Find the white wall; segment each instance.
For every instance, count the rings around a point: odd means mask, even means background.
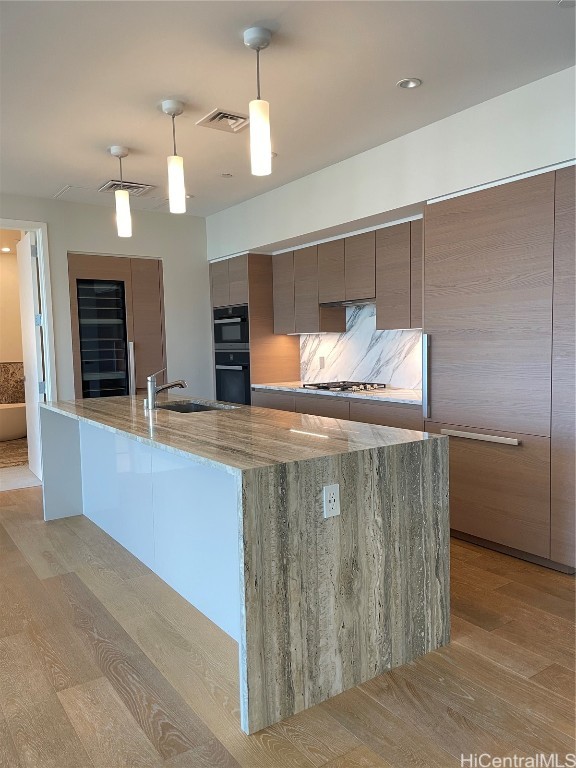
[[[6,254],[0,253],[0,362],[22,362],[22,337],[20,321],[19,282],[17,255],[12,253]]]
[[[358,220],[358,228],[380,222],[363,220],[441,196],[568,160],[575,157],[575,68],[570,68],[478,105],[221,212],[207,218],[208,257],[212,259],[256,248],[274,249],[289,246],[291,239],[305,235],[310,242],[323,234],[339,234],[325,230]]]
[[[108,207],[77,204],[44,199],[2,195],[0,199],[0,214],[2,218],[47,222],[50,259],[58,396],[61,400],[74,398],[70,309],[67,264],[67,251],[159,258],[163,260],[168,374],[170,378],[185,378],[189,384],[188,393],[211,398],[213,391],[208,263],[206,257],[205,222],[202,218],[138,211],[133,211],[133,237],[129,239],[117,238],[113,209]]]

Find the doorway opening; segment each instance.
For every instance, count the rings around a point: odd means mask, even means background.
[[[47,399],[55,397],[55,385],[51,309],[45,240],[45,225],[28,222],[3,222],[0,231],[0,491],[40,485],[42,480],[39,413],[39,404]]]

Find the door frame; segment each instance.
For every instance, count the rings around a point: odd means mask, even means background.
[[[40,303],[42,308],[42,316],[45,393],[46,401],[57,401],[57,387],[55,341],[54,336],[49,253],[47,224],[43,222],[0,218],[0,228],[18,230],[35,235],[38,270]]]

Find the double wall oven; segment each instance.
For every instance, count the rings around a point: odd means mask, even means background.
[[[249,321],[247,304],[214,309],[213,329],[214,333],[216,394],[218,400],[234,403],[245,404],[250,404],[251,393],[250,380]]]

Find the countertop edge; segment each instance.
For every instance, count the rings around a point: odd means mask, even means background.
[[[367,401],[379,403],[422,406],[422,398],[401,396],[396,398],[391,394],[394,390],[388,392],[384,391],[377,394],[369,392],[332,391],[311,389],[285,383],[267,383],[265,384],[252,384],[250,388],[254,391],[260,390],[273,391],[302,394],[313,396],[324,396],[337,397]]]

